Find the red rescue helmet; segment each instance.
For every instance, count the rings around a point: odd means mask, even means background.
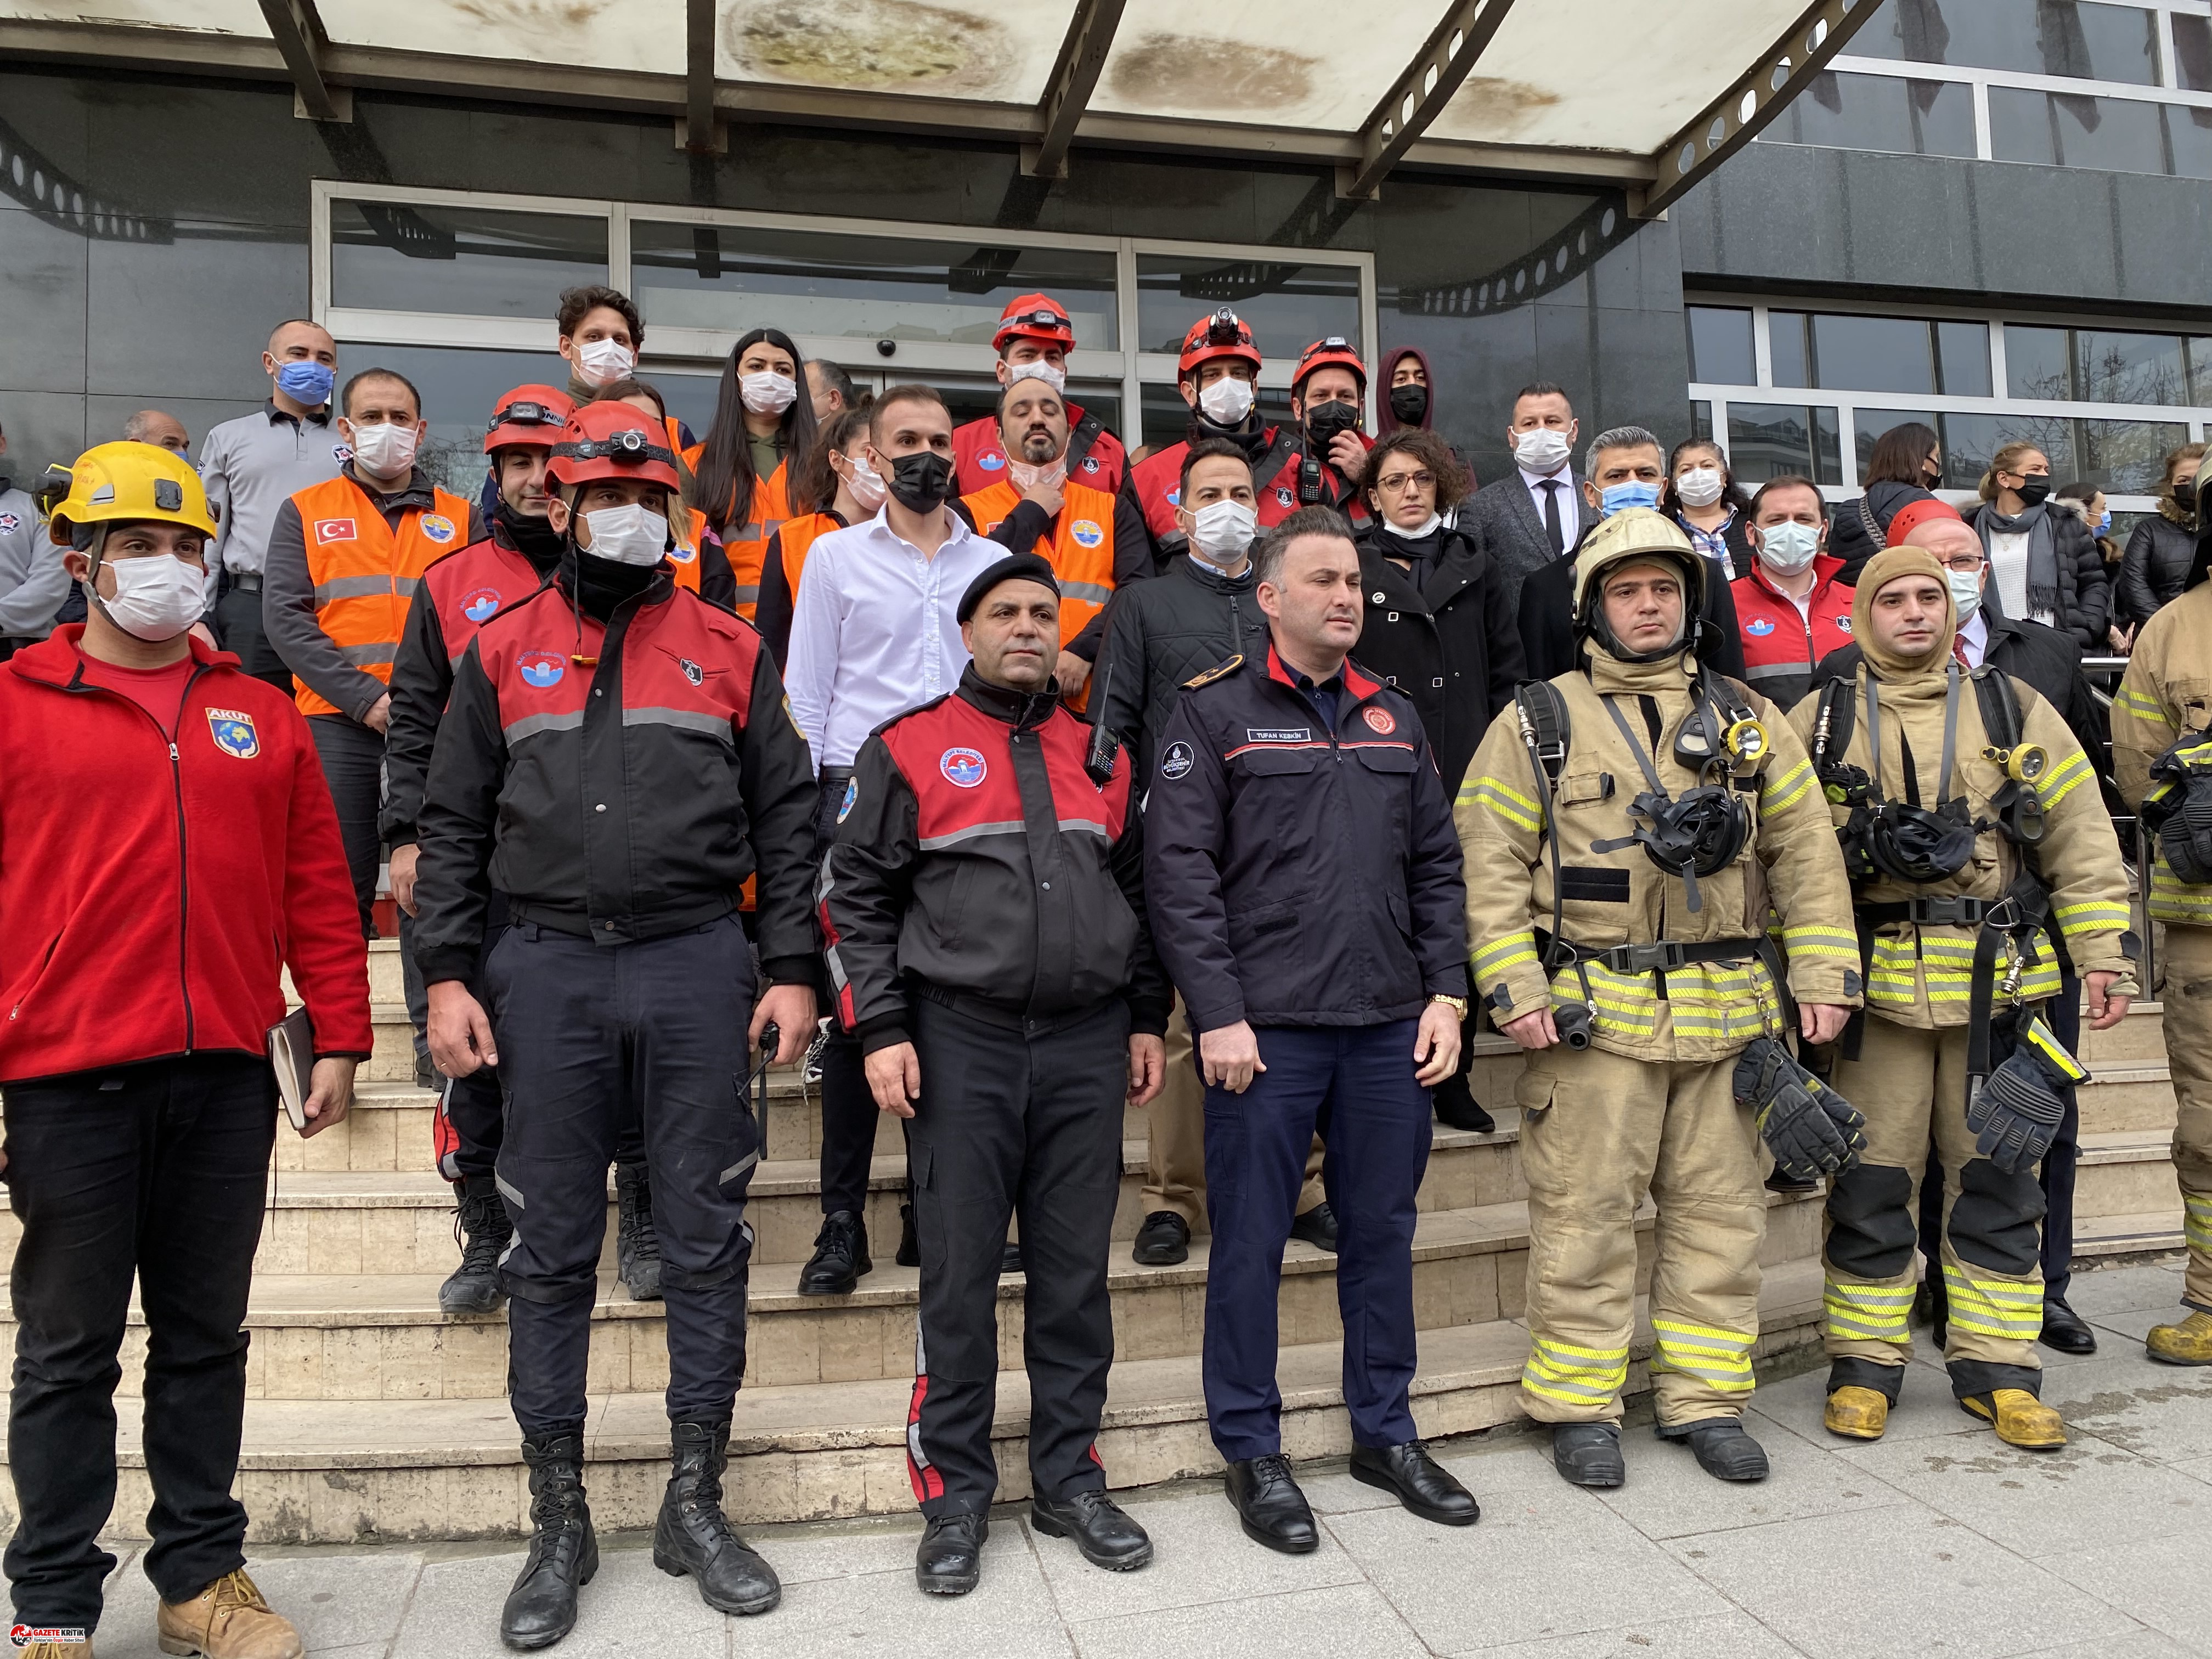
[[[659,484],[674,495],[681,487],[674,454],[667,446],[667,434],[663,425],[623,402],[592,402],[574,410],[550,454],[549,475],[558,484],[568,488],[597,479],[625,479]]]
[[[1291,391],[1296,395],[1309,374],[1323,367],[1334,365],[1347,368],[1353,375],[1363,398],[1368,383],[1364,363],[1351,343],[1342,336],[1331,336],[1314,342],[1304,349],[1292,373]]]
[[[1003,309],[993,342],[994,350],[1003,352],[1010,340],[1024,337],[1073,349],[1074,343],[1074,332],[1067,313],[1057,301],[1039,292],[1017,296]]]
[[[557,442],[575,406],[568,393],[543,384],[526,384],[508,391],[498,401],[482,446],[487,455],[509,446],[550,448]]]
[[[1223,357],[1238,358],[1249,363],[1256,375],[1262,366],[1262,358],[1249,326],[1230,308],[1224,307],[1194,325],[1186,337],[1179,358],[1178,379],[1190,377],[1205,362]]]

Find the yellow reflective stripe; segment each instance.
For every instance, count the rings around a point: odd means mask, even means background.
[[[2090,927],[2095,921],[2114,922],[2124,927],[2131,918],[2130,908],[2126,904],[2100,901],[2087,901],[2074,904],[2057,906],[2054,913],[2057,919],[2070,929]]]
[[[1791,958],[1826,957],[1844,958],[1856,963],[1861,955],[1856,934],[1850,930],[1814,924],[1807,924],[1782,929],[1782,938],[1786,952]]]
[[[1493,778],[1483,776],[1464,782],[1455,805],[1481,804],[1489,807],[1495,814],[1520,827],[1533,832],[1540,830],[1543,819],[1541,808],[1534,801]]]
[[[1504,970],[1525,962],[1534,962],[1538,959],[1533,932],[1526,929],[1504,936],[1475,953],[1471,960],[1477,976]]]
[[[1811,791],[1814,781],[1809,762],[1801,760],[1778,780],[1766,779],[1762,781],[1760,815],[1763,819],[1793,806]]]
[[[1881,1340],[1902,1343],[1909,1340],[1909,1312],[1915,1291],[1914,1285],[1883,1286],[1829,1279],[1825,1281],[1824,1310],[1828,1334],[1849,1340]]]
[[[1699,1377],[1723,1391],[1748,1390],[1754,1386],[1749,1352],[1753,1338],[1734,1331],[1656,1317],[1653,1322],[1658,1352],[1653,1360],[1654,1370],[1671,1370]]]
[[[2054,806],[2083,781],[2092,777],[2093,774],[2087,757],[2078,752],[2059,765],[2039,787],[2039,794],[2045,808]]]
[[[1609,1404],[1625,1382],[1627,1367],[1627,1348],[1601,1349],[1575,1346],[1539,1334],[1532,1338],[1532,1349],[1522,1374],[1522,1386],[1537,1394],[1576,1404]]]
[[[2212,1251],[2212,1197],[2185,1194],[2185,1239],[2188,1249],[2197,1251]]]
[[[2002,1340],[2033,1342],[2041,1331],[2044,1288],[2041,1279],[2026,1280],[1980,1279],[1946,1262],[1944,1273],[1952,1327]]]
[[[2160,855],[2153,865],[2149,914],[2154,919],[2197,924],[2212,923],[2212,885],[2195,885],[2181,883]]]
[[[2130,684],[2124,683],[2115,700],[2115,706],[2123,708],[2136,718],[2166,726],[2172,726],[2158,700],[2133,689]]]

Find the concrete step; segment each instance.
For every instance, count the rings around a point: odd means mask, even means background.
[[[2094,1265],[2100,1259],[2118,1255],[2179,1251],[2185,1244],[2179,1205],[2171,1212],[2160,1210],[2130,1215],[2115,1214],[2077,1221],[2073,1247],[2075,1262]]]
[[[2092,1068],[2134,1061],[2162,1061],[2166,1059],[2162,1020],[2162,1004],[2154,1000],[2132,1002],[2128,1015],[2118,1026],[2105,1031],[2092,1030],[2084,1018],[2080,1057]]]
[[[279,1176],[294,1172],[433,1172],[434,1166],[432,1125],[437,1103],[435,1091],[416,1088],[412,1082],[363,1080],[356,1083],[355,1101],[345,1120],[308,1138],[300,1137],[280,1111],[273,1165]]]
[[[2176,1103],[2168,1069],[2162,1054],[2154,1060],[2134,1060],[2091,1063],[2091,1080],[2077,1088],[2081,1130],[2085,1134],[2128,1132],[2170,1136],[2176,1120]]]
[[[2077,1231],[2105,1217],[2170,1214],[2172,1231],[2180,1231],[2183,1206],[2170,1154],[2170,1138],[2166,1133],[2118,1132],[2081,1134],[2075,1201]]]
[[[528,1496],[514,1422],[502,1400],[249,1400],[237,1493],[248,1509],[253,1544],[388,1542],[513,1536],[527,1531]],[[738,1394],[725,1492],[732,1518],[742,1526],[913,1510],[903,1457],[910,1376],[876,1379],[787,1387],[749,1386]],[[1207,1435],[1197,1358],[1116,1360],[1097,1450],[1116,1490],[1217,1473],[1221,1464]],[[1429,1439],[1472,1432],[1516,1419],[1516,1388],[1528,1340],[1521,1325],[1501,1316],[1424,1334],[1412,1402],[1419,1431]],[[587,1432],[587,1485],[595,1523],[603,1529],[649,1526],[665,1486],[668,1436],[662,1401],[656,1394],[598,1395]],[[1334,1340],[1288,1343],[1279,1358],[1285,1451],[1296,1459],[1342,1456],[1352,1443],[1340,1393],[1341,1349]],[[1799,1261],[1768,1273],[1762,1292],[1761,1358],[1815,1340],[1821,1287],[1817,1263]],[[1001,1372],[994,1435],[1004,1502],[1026,1498],[1027,1382],[1018,1370]],[[116,1537],[139,1538],[149,1502],[137,1412],[124,1412],[118,1430],[123,1476],[112,1522]],[[1628,1391],[1648,1390],[1649,1327],[1641,1304]],[[13,1528],[12,1488],[0,1486],[0,1528]]]

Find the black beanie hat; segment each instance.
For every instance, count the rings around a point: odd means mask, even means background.
[[[1030,551],[1010,555],[981,572],[968,587],[958,603],[955,617],[961,625],[969,623],[983,599],[994,588],[1004,582],[1015,580],[1028,580],[1049,589],[1057,599],[1060,592],[1053,568],[1046,559]]]

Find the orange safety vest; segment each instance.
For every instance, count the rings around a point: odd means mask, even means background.
[[[318,625],[352,665],[388,684],[419,580],[430,565],[465,544],[470,521],[470,505],[459,496],[434,489],[432,509],[410,508],[391,526],[360,485],[343,476],[301,489],[290,498],[300,513]],[[295,676],[295,702],[306,716],[342,713]]]
[[[675,546],[669,555],[678,586],[697,594],[701,586],[700,552],[707,526],[706,515],[696,508],[683,508],[678,505],[678,516],[672,525]]]
[[[756,617],[760,576],[767,542],[791,515],[788,496],[789,459],[787,456],[768,479],[756,479],[750,523],[729,526],[722,543],[736,583],[736,612],[750,623]],[[696,474],[705,446],[703,441],[684,453],[684,464]]]
[[[1064,649],[1104,607],[1115,592],[1115,495],[1079,483],[1067,483],[1062,485],[1063,505],[1051,537],[1040,538],[1034,550],[1051,564],[1060,586],[1060,616],[1061,642]],[[1022,494],[1011,481],[1002,481],[963,499],[981,533],[988,536],[1021,504]],[[1086,707],[1089,688],[1087,681],[1082,694],[1066,702],[1078,709]]]
[[[794,605],[806,556],[818,538],[844,526],[836,518],[826,513],[817,513],[787,520],[781,528],[781,561],[788,593],[792,595]]]

